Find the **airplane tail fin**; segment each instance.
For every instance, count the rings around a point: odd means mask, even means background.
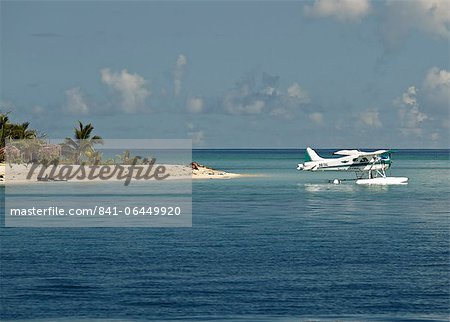
[[[307,147],[305,155],[305,162],[315,161],[322,160],[322,159],[314,150],[309,147]]]

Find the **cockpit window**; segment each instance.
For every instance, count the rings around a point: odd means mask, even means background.
[[[360,162],[368,162],[368,159],[364,157],[365,158],[362,158]]]

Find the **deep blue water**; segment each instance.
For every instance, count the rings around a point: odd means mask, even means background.
[[[371,187],[358,186],[351,182],[338,185],[327,184],[327,180],[338,176],[331,174],[301,173],[295,170],[297,163],[303,160],[303,151],[294,150],[195,150],[192,158],[203,164],[233,172],[257,174],[261,176],[228,180],[208,180],[193,182],[193,228],[38,228],[0,228],[1,258],[1,320],[151,320],[163,319],[212,320],[370,320],[374,321],[449,320],[450,311],[450,223],[449,219],[450,165],[448,150],[400,150],[394,156],[392,175],[410,177],[408,186]],[[331,151],[318,151],[325,155]]]

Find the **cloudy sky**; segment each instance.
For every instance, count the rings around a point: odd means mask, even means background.
[[[373,147],[408,148],[449,148],[450,70],[449,59],[450,21],[450,0],[385,1],[351,0],[316,0],[312,1],[210,1],[155,2],[83,1],[45,2],[35,1],[1,1],[1,111],[10,111],[13,121],[31,121],[32,125],[54,139],[69,136],[77,120],[93,123],[97,133],[106,138],[192,138],[195,147],[291,147],[350,148]]]

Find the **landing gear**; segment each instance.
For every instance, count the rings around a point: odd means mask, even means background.
[[[386,174],[385,169],[380,169],[382,170],[369,170],[368,173],[368,179],[371,179],[379,177],[386,178]]]

